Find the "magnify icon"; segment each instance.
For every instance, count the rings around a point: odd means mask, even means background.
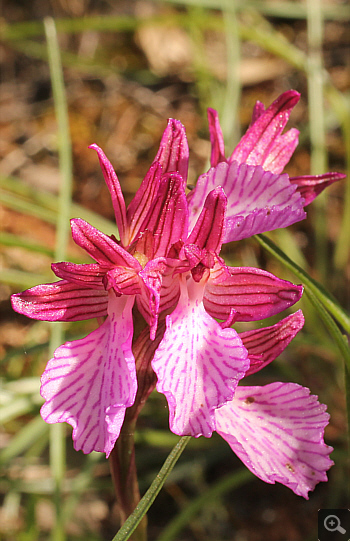
[[[337,531],[341,533],[341,534],[345,534],[346,530],[341,526],[340,519],[335,515],[328,515],[324,520],[324,526],[328,531],[333,532]]]

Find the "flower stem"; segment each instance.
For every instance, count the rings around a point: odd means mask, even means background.
[[[127,519],[133,512],[140,500],[140,496],[135,459],[134,436],[134,432],[136,421],[135,419],[129,422],[125,419],[120,435],[110,455],[110,466],[117,499],[120,509],[121,524],[124,524]],[[145,514],[130,538],[134,541],[146,541],[147,537],[147,518]]]

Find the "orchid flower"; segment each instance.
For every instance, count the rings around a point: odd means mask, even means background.
[[[332,463],[328,456],[331,450],[323,441],[324,428],[329,419],[324,407],[305,389],[292,383],[275,383],[262,387],[238,387],[239,381],[274,361],[302,327],[304,320],[300,310],[272,326],[239,333],[231,327],[235,322],[256,321],[277,314],[295,304],[302,296],[302,288],[260,269],[228,266],[220,256],[221,244],[279,227],[284,227],[304,218],[305,201],[297,187],[280,169],[296,140],[295,131],[280,135],[290,110],[273,104],[265,113],[259,104],[255,109],[255,121],[229,161],[224,158],[222,138],[216,115],[211,112],[212,168],[199,178],[195,190],[185,196],[189,152],[184,128],[179,121],[170,118],[155,159],[130,205],[126,208],[118,179],[110,162],[97,145],[91,145],[97,151],[104,177],[112,198],[120,239],[106,235],[79,218],[71,221],[73,240],[96,261],[89,264],[56,263],[51,267],[60,281],[35,287],[11,297],[15,310],[32,318],[53,321],[70,321],[106,317],[102,325],[85,338],[64,344],[56,350],[42,377],[41,393],[45,400],[41,413],[46,423],[67,422],[72,425],[75,449],[88,453],[94,450],[110,454],[120,433],[127,408],[138,411],[156,383],[151,374],[157,374],[157,391],[165,394],[169,405],[171,430],[176,434],[209,437],[216,430],[255,474],[267,482],[281,482],[305,497],[325,475]],[[276,170],[264,170],[275,158],[280,163]],[[137,332],[140,314],[147,328]]]

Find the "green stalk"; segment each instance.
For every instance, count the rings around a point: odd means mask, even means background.
[[[191,438],[190,436],[183,436],[178,442],[172,450],[167,458],[158,474],[132,514],[131,514],[117,534],[111,541],[124,541],[128,540],[146,514],[158,494],[183,451]]]
[[[58,214],[56,230],[55,260],[64,261],[70,232],[69,227],[69,221],[72,186],[72,154],[68,114],[60,52],[54,20],[47,17],[44,21],[45,34],[47,42],[49,66],[58,129],[59,157],[61,181],[58,205]],[[62,497],[62,487],[65,475],[66,464],[65,441],[65,426],[59,423],[52,426],[50,430],[50,463],[51,471],[54,481],[54,498],[56,513],[56,519],[52,535],[53,541],[64,541],[66,537],[64,529]],[[64,341],[64,331],[61,323],[56,323],[51,332],[50,347],[51,354]]]
[[[350,333],[350,318],[348,315],[329,292],[318,282],[312,278],[309,274],[295,263],[270,239],[262,234],[254,236],[258,243],[273,255],[298,277],[303,283],[306,289],[314,293],[320,301],[344,329],[348,333]]]

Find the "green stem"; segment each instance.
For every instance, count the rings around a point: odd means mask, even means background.
[[[350,333],[350,318],[338,303],[323,286],[314,279],[304,270],[295,263],[269,238],[262,234],[259,234],[254,236],[258,243],[262,246],[281,262],[290,270],[302,281],[306,288],[316,295],[317,297],[338,322],[344,329],[348,333]]]
[[[152,483],[150,487],[137,506],[134,511],[129,517],[112,541],[124,541],[128,540],[139,524],[145,515],[163,486],[165,481],[191,438],[190,436],[184,436],[177,443],[167,458],[158,474]]]

